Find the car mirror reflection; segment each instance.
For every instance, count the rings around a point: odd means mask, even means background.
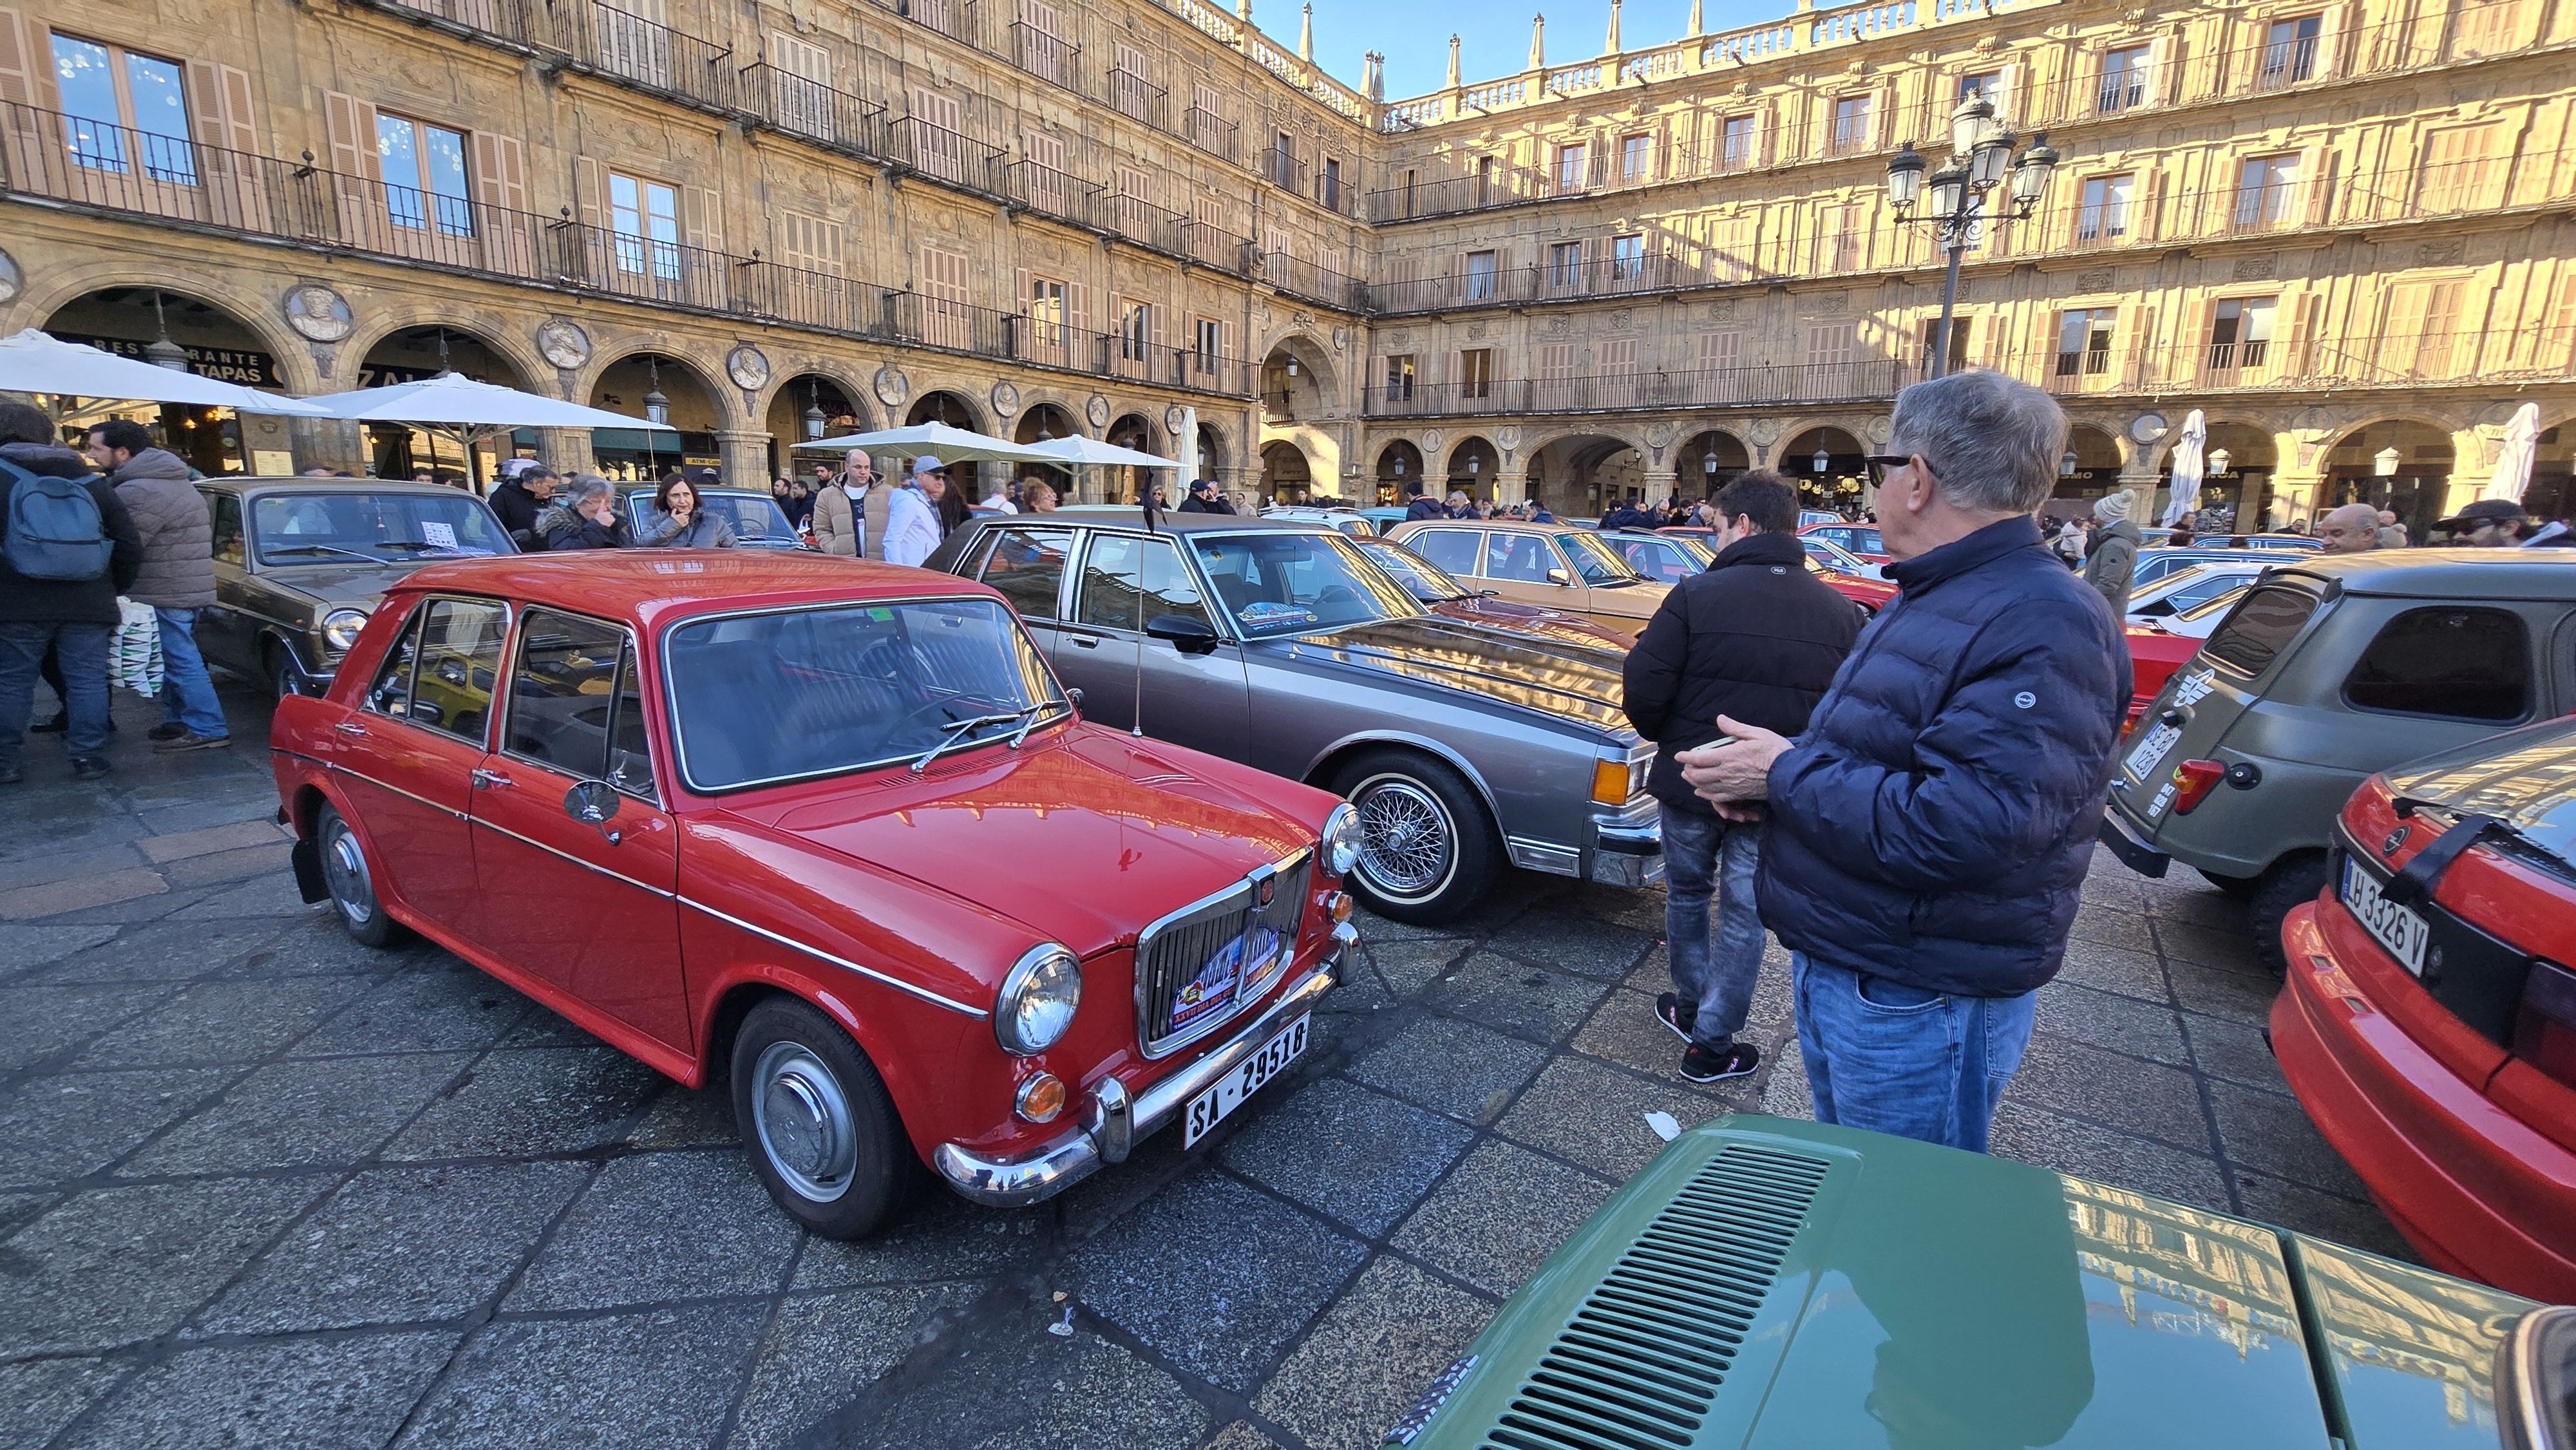
[[[564,803],[567,814],[576,821],[594,825],[604,825],[617,814],[620,808],[620,795],[609,783],[599,780],[583,780],[572,786],[567,792]]]

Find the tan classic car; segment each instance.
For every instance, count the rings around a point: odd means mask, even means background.
[[[1503,599],[1576,613],[1631,636],[1640,633],[1671,587],[1649,579],[1591,529],[1511,520],[1421,520],[1398,525],[1388,536],[1453,576],[1492,589]]]

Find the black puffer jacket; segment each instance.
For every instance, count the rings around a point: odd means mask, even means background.
[[[1705,573],[1686,579],[1670,592],[1625,660],[1624,709],[1640,734],[1660,745],[1649,779],[1649,791],[1666,805],[1707,815],[1715,813],[1683,780],[1675,755],[1718,737],[1717,715],[1791,736],[1801,733],[1856,638],[1862,622],[1860,608],[1808,573],[1799,540],[1787,534],[1755,534],[1723,549]]]
[[[125,594],[138,602],[172,610],[210,608],[216,603],[209,506],[192,482],[187,464],[168,450],[153,448],[140,452],[108,477],[131,515],[142,544],[142,565]]]
[[[122,618],[116,597],[132,585],[143,561],[142,545],[132,517],[112,486],[79,454],[61,446],[9,442],[0,446],[0,458],[39,476],[89,479],[88,489],[100,510],[103,529],[112,546],[109,571],[101,579],[74,581],[30,579],[20,575],[0,555],[0,621],[101,624],[114,627]],[[0,540],[5,540],[8,512],[6,497],[0,495]]]

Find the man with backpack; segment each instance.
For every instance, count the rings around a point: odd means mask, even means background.
[[[141,541],[124,503],[81,455],[57,442],[53,424],[43,412],[23,403],[0,403],[0,605],[0,784],[13,784],[23,777],[20,760],[40,663],[49,646],[57,650],[66,686],[67,740],[74,776],[88,781],[108,774],[109,706],[108,652],[121,617],[117,596],[134,583],[144,558]]]

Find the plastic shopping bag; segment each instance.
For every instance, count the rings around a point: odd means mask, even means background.
[[[111,682],[147,697],[157,696],[165,679],[157,614],[151,605],[120,599],[122,617],[111,643],[109,670]]]

